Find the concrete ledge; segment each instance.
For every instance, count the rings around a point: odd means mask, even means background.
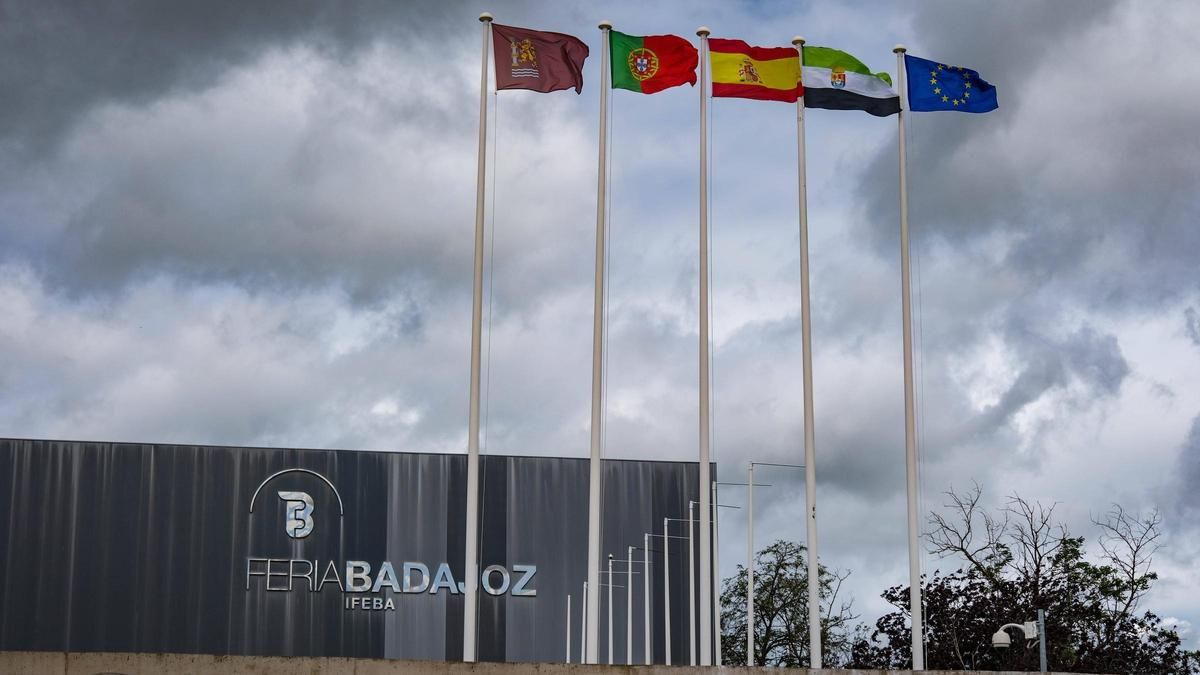
[[[409,661],[343,658],[222,656],[195,654],[79,653],[2,651],[0,655],[0,673],[7,675],[312,675],[514,675],[528,673],[543,675],[580,675],[587,673],[602,675],[625,673],[636,675],[697,675],[717,672],[735,675],[758,673],[780,673],[777,668],[661,666],[588,666],[573,664],[475,663]],[[910,675],[912,671],[796,669],[789,671],[800,675],[881,675],[885,672]],[[964,671],[924,671],[923,675],[969,675]],[[993,675],[1028,675],[1023,673],[1005,672]]]

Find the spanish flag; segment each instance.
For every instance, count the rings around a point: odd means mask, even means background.
[[[732,97],[789,102],[796,102],[803,94],[799,55],[796,49],[789,47],[756,47],[739,40],[713,38],[708,40],[711,61],[712,95],[716,97]]]

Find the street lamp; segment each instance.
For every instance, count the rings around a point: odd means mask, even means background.
[[[714,553],[713,557],[712,586],[713,629],[715,649],[715,665],[722,666],[722,650],[721,637],[722,633],[719,561],[719,527],[718,508],[726,508],[741,509],[737,506],[720,504],[717,501],[717,489],[719,485],[742,485],[738,483],[725,483],[714,481],[711,485],[711,491],[713,548]]]
[[[1009,623],[1002,626],[992,635],[992,646],[997,649],[1006,649],[1011,646],[1011,639],[1007,631],[1011,628],[1022,629],[1024,638],[1028,641],[1037,641],[1039,645],[1040,667],[1040,672],[1047,673],[1047,664],[1044,617],[1044,610],[1038,609],[1038,620],[1021,623]]]
[[[767,466],[791,468],[805,468],[802,465],[773,463],[765,462],[750,462],[748,470],[747,559],[746,614],[747,666],[753,666],[755,649],[754,638],[754,571],[755,555],[753,539],[753,488],[759,485],[754,483],[754,466]],[[811,561],[812,552],[811,547],[808,552]]]

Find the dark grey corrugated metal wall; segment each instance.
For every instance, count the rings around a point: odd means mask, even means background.
[[[437,563],[447,561],[461,580],[465,457],[455,455],[43,441],[0,439],[0,620],[0,650],[177,652],[455,659],[461,654],[462,601],[459,595],[404,594],[395,597],[396,611],[345,610],[338,591],[270,593],[245,587],[246,557],[381,561]],[[574,597],[573,655],[578,658],[580,601],[586,559],[587,461],[582,459],[485,456],[482,479],[482,565],[537,564],[536,598],[480,595],[480,657],[485,660],[556,661],[563,659],[566,593]],[[641,545],[643,531],[660,529],[663,516],[680,517],[697,492],[695,463],[605,461],[603,550],[623,559],[627,545]],[[687,586],[684,544],[672,544],[673,655],[677,663],[687,659]],[[315,503],[313,534],[300,541],[284,535],[278,489],[310,492]],[[345,518],[337,519],[337,497],[309,474],[291,473],[275,479],[249,512],[251,495],[265,477],[287,468],[307,468],[330,478],[344,500]],[[662,662],[661,569],[652,564],[655,660]],[[634,581],[634,661],[642,657],[641,576]],[[624,660],[624,589],[613,602],[617,661]]]

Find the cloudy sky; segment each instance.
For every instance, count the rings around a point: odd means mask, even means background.
[[[0,3],[0,436],[450,452],[465,449],[481,10],[491,10],[500,22],[576,34],[592,47],[583,94],[511,92],[489,97],[488,284],[485,397],[487,453],[586,456],[588,445],[600,18],[627,32],[693,34],[698,25],[760,45],[787,45],[793,35],[852,52],[874,69],[896,73],[892,45],[903,41],[915,55],[976,68],[999,89],[1000,109],[987,115],[913,114],[908,129],[923,507],[938,508],[943,490],[979,483],[993,503],[1012,493],[1053,503],[1074,532],[1095,539],[1089,519],[1118,502],[1130,510],[1161,509],[1168,534],[1155,564],[1162,578],[1148,606],[1178,622],[1194,648],[1200,623],[1200,321],[1200,154],[1196,7],[1171,2],[846,2],[578,3],[462,2]],[[851,592],[868,621],[886,610],[877,592],[906,579],[896,119],[817,109],[807,123],[819,521],[822,560],[853,572]],[[606,454],[613,457],[695,459],[697,418],[698,91],[682,87],[653,96],[614,92]],[[800,462],[802,441],[794,107],[720,98],[711,104],[714,449],[722,478],[742,478],[747,460]],[[760,496],[758,539],[801,536],[802,483],[778,470]],[[727,571],[743,556],[744,515],[722,513],[722,565]],[[728,487],[720,501],[739,505],[745,496]]]

